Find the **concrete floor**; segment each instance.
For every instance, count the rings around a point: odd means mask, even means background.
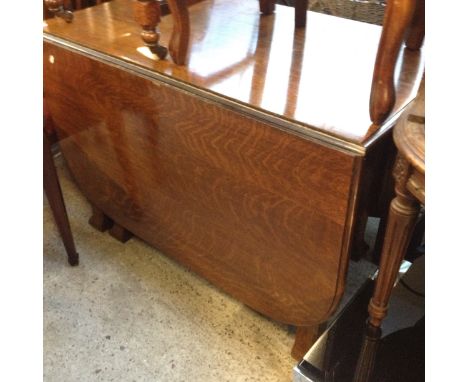
[[[98,232],[86,224],[92,209],[74,185],[60,158],[56,162],[76,244],[80,257],[80,266],[71,268],[67,263],[65,253],[46,200],[44,209],[44,382],[101,381],[291,381],[293,366],[297,363],[289,356],[294,337],[293,329],[263,317],[222,292],[138,239],[134,238],[122,245],[107,234]],[[372,265],[351,263],[348,289],[356,288],[374,269]]]

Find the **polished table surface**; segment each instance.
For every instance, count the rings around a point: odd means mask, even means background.
[[[77,11],[73,23],[66,25],[62,19],[46,20],[44,30],[47,36],[68,40],[87,48],[99,51],[230,100],[234,107],[244,107],[247,112],[267,113],[266,118],[275,118],[288,128],[294,128],[304,135],[309,135],[339,145],[359,150],[385,131],[392,123],[386,123],[381,127],[372,126],[369,115],[369,100],[373,69],[381,30],[380,26],[309,12],[306,29],[294,29],[294,9],[278,5],[275,15],[261,16],[258,9],[258,1],[248,0],[207,0],[190,7],[192,35],[187,66],[178,66],[169,60],[160,60],[141,43],[139,26],[133,21],[131,3],[127,0],[115,0],[95,7]],[[394,110],[389,119],[415,96],[422,69],[421,53],[403,50],[397,68],[402,70],[397,78],[397,98]],[[166,46],[172,29],[171,15],[164,17],[160,25],[161,43]]]

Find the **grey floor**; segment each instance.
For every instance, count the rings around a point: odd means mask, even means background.
[[[67,263],[64,250],[46,200],[44,204],[44,302],[44,382],[101,381],[291,381],[293,366],[297,363],[289,356],[294,337],[293,329],[263,317],[217,289],[204,280],[134,237],[124,245],[118,242],[107,234],[98,232],[86,224],[92,209],[77,189],[59,157],[56,161],[80,259],[80,266],[71,268]],[[351,263],[345,300],[375,268],[368,262]]]

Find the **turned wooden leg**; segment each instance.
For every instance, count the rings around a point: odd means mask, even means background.
[[[406,39],[406,47],[412,50],[417,50],[421,48],[425,35],[425,0],[416,0],[416,3],[414,13],[410,27]]]
[[[372,376],[374,368],[375,361],[380,340],[381,336],[381,329],[368,324],[366,328],[365,336],[364,337],[354,375],[353,382],[368,382],[372,381]]]
[[[56,223],[68,256],[68,261],[71,266],[78,265],[79,261],[79,257],[76,251],[74,242],[60,186],[52,156],[50,143],[47,134],[43,131],[43,166],[44,188]]]
[[[400,51],[406,31],[411,22],[415,5],[415,0],[389,0],[386,8],[381,36],[374,68],[373,78],[370,101],[370,116],[372,121],[375,125],[379,125],[384,122],[394,106],[395,100],[395,88],[394,81],[396,61]]]
[[[68,23],[70,23],[73,19],[73,14],[71,11],[67,10],[64,9],[64,0],[45,0],[45,4],[48,10],[54,14],[54,15],[63,19]]]
[[[275,12],[275,1],[273,0],[259,0],[260,12],[265,15],[269,15]]]
[[[190,22],[188,9],[186,0],[168,0],[169,8],[173,17],[173,29],[169,45],[169,53],[175,63],[179,65],[185,65],[188,51],[188,46],[190,35]]]
[[[296,0],[295,3],[295,27],[297,28],[301,28],[306,26],[307,12],[308,4],[308,0]]]
[[[119,241],[123,243],[127,242],[127,241],[133,237],[133,234],[121,226],[115,223],[114,223],[112,227],[110,228],[109,233],[110,235]]]
[[[103,232],[111,228],[113,224],[113,221],[99,209],[93,206],[93,212],[88,222],[91,226],[98,230],[98,231]]]
[[[319,337],[325,328],[325,324],[320,324],[315,326],[301,327],[297,327],[296,330],[295,341],[291,353],[292,357],[298,361],[302,359]]]
[[[155,0],[134,0],[134,16],[136,20],[142,28],[141,35],[142,39],[147,47],[162,60],[167,56],[167,49],[159,44],[160,35],[157,27],[160,21],[161,14],[159,1]]]
[[[380,262],[379,271],[377,278],[373,296],[369,304],[369,320],[370,324],[376,327],[380,327],[382,321],[387,313],[389,300],[400,266],[408,247],[414,227],[416,223],[420,208],[419,204],[415,198],[407,191],[406,184],[408,177],[409,165],[402,157],[398,157],[394,169],[396,197],[391,202]]]

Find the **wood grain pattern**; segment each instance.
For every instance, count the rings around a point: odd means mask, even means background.
[[[59,37],[203,89],[246,106],[286,120],[298,122],[305,128],[364,146],[385,132],[394,122],[374,127],[369,117],[369,102],[373,70],[381,29],[377,26],[310,12],[307,27],[294,30],[294,9],[278,5],[274,16],[260,17],[257,1],[244,0],[205,0],[190,7],[192,37],[189,46],[190,52],[186,66],[176,65],[168,60],[159,60],[141,44],[138,27],[132,20],[129,0],[114,0],[76,13],[74,22],[66,28],[60,20],[47,20],[46,34]],[[423,58],[421,52],[404,50],[398,58],[399,71],[395,76],[396,104],[388,120],[403,109],[416,95],[423,68]],[[167,15],[160,22],[161,45],[168,46],[173,27],[172,15]]]
[[[157,82],[146,79],[50,44],[45,44],[45,91],[58,127],[62,151],[79,186],[92,203],[120,225],[202,275],[246,304],[277,320],[295,325],[310,326],[327,319],[339,302],[344,285],[360,162],[359,158],[298,137]],[[56,58],[53,65],[46,59],[50,54]]]

